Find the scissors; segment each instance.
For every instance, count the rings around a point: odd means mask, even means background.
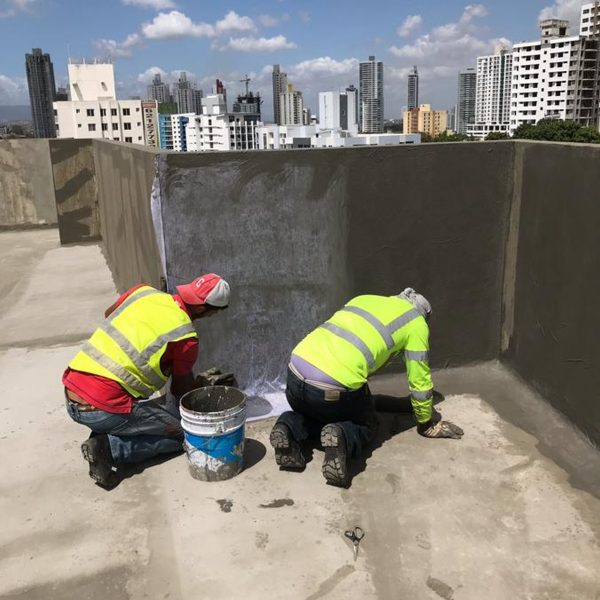
[[[349,539],[353,543],[354,551],[354,561],[356,562],[358,556],[359,542],[364,538],[365,534],[361,527],[356,526],[353,530],[349,530],[345,531],[345,537]]]

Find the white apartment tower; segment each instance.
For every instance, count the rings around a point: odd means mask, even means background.
[[[565,120],[574,120],[584,126],[598,127],[600,70],[600,5],[596,3],[583,5],[581,14],[580,35],[567,35],[568,22],[560,19],[551,19],[540,22],[541,40],[516,44],[513,50],[513,69],[510,124],[511,133],[520,125],[526,123],[536,124],[540,119],[551,118]]]
[[[281,124],[286,125],[303,125],[303,99],[302,92],[293,89],[293,84],[288,84],[286,92],[279,95],[279,112]]]
[[[477,58],[477,71],[475,113],[474,125],[467,127],[467,134],[483,139],[491,132],[495,132],[508,134],[510,125],[511,97],[513,55],[504,48],[499,48],[494,55],[482,56]]]
[[[368,61],[361,61],[359,67],[359,89],[360,93],[359,102],[359,115],[360,131],[363,133],[382,133],[384,129],[383,126],[384,119],[383,70],[383,61],[376,61],[375,56],[369,56]]]
[[[71,101],[58,101],[53,103],[58,138],[93,139],[106,139],[143,145],[146,144],[146,133],[144,123],[149,120],[149,114],[142,112],[142,100],[116,100],[113,64],[96,62],[90,63],[83,62],[68,64],[70,92]]]
[[[357,98],[357,90],[353,87],[349,87],[345,91],[337,92],[336,91],[319,93],[319,125],[321,129],[330,130],[334,130],[338,129],[350,131],[356,134],[358,131]]]
[[[282,125],[282,117],[280,109],[280,95],[286,92],[288,86],[287,73],[281,72],[280,65],[276,64],[273,67],[272,77],[273,97],[274,122],[279,125]]]

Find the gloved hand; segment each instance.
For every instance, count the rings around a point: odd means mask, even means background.
[[[460,439],[464,435],[464,431],[456,425],[448,421],[443,421],[441,420],[436,423],[431,422],[424,424],[419,424],[418,428],[418,432],[425,437],[432,438],[443,438]]]
[[[237,387],[237,382],[233,373],[224,373],[219,369],[215,367],[199,374],[196,379],[196,383],[201,387],[221,385],[228,386]]]

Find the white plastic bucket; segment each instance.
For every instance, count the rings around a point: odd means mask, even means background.
[[[245,433],[246,409],[246,397],[240,390],[226,386],[204,387],[190,392],[182,396],[180,404],[181,422],[185,437],[184,446],[187,455],[190,471],[194,478],[206,481],[221,481],[235,476],[242,470]]]

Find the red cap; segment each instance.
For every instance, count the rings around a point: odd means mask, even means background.
[[[190,283],[179,286],[176,288],[179,294],[185,303],[189,305],[202,305],[207,304],[217,307],[226,307],[229,303],[230,290],[229,285],[226,281],[216,274],[210,273],[196,278]]]

